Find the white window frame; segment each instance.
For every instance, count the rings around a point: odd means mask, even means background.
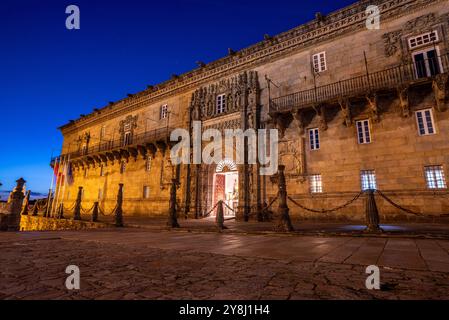
[[[104,196],[103,190],[104,189],[100,188],[98,190],[98,198],[99,202],[101,200],[103,200]]]
[[[424,48],[421,50],[416,51],[412,52],[412,60],[415,67],[415,74],[416,78],[419,78],[418,71],[416,65],[415,56],[420,54],[424,54],[425,58],[424,60],[425,64],[426,74],[427,77],[431,77],[430,72],[429,58],[427,57],[427,53],[430,51],[435,50],[439,68],[440,73],[444,71],[441,59],[439,46],[432,46],[430,47]]]
[[[107,126],[103,125],[100,130],[100,140],[103,140],[105,138],[106,134],[106,127]]]
[[[372,136],[370,120],[368,119],[364,119],[362,120],[357,120],[356,123],[357,136],[357,140],[359,144],[368,144],[372,143]],[[368,133],[367,130],[366,125],[367,124],[368,129]],[[361,124],[361,128],[360,129],[359,124]]]
[[[146,185],[143,188],[143,199],[149,199],[150,197],[150,190],[151,192],[150,186]]]
[[[145,167],[146,172],[150,172],[151,171],[152,161],[153,160],[152,156],[148,156],[146,160]]]
[[[327,70],[327,64],[326,53],[327,52],[323,51],[312,55],[312,61],[313,69],[315,73],[319,73],[323,72]]]
[[[426,181],[427,188],[430,189],[447,189],[447,185],[445,175],[444,169],[442,165],[432,165],[428,166],[424,166],[424,173]]]
[[[161,105],[160,110],[160,119],[163,120],[161,119],[166,119],[168,116],[168,104],[163,104],[165,105]]]
[[[320,139],[319,128],[312,128],[308,130],[309,134],[309,144],[310,150],[315,151],[320,149]]]
[[[432,108],[427,108],[429,109],[424,109],[416,111],[415,112],[415,117],[419,136],[423,136],[432,135],[436,134],[437,132],[433,115]],[[426,114],[426,112],[430,112],[430,120],[432,128],[430,128],[428,121],[429,120]],[[421,119],[423,120],[422,127],[420,124],[419,119],[419,115],[421,115]],[[432,129],[432,133],[430,129]],[[421,131],[423,130],[424,132]]]
[[[430,44],[433,44],[439,41],[439,38],[437,30],[421,34],[417,36],[411,37],[408,40],[408,42],[409,48],[413,50]],[[416,43],[420,40],[421,40],[421,44]],[[434,39],[432,41],[432,34],[434,35]],[[426,36],[430,40],[426,41]]]
[[[309,176],[310,192],[313,194],[319,193],[323,193],[323,187],[322,178],[321,174],[315,174]]]
[[[226,112],[226,94],[221,94],[217,96],[216,101],[216,114],[222,114]]]
[[[361,170],[360,172],[361,190],[364,191],[372,189],[372,190],[376,190],[377,188],[377,181],[376,174],[375,170]]]

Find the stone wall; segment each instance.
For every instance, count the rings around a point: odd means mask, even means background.
[[[22,216],[20,223],[20,231],[49,231],[72,230],[80,230],[95,229],[110,228],[114,225],[103,223],[97,223],[85,221],[78,221],[66,219],[60,219],[48,218],[32,216]]]

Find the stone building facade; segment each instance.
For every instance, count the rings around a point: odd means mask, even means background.
[[[124,213],[131,215],[166,215],[169,204],[169,185],[172,178],[178,179],[178,206],[180,214],[192,217],[208,212],[218,200],[223,200],[236,211],[238,219],[255,218],[265,203],[269,203],[277,194],[276,176],[260,176],[257,165],[237,164],[229,158],[216,165],[171,165],[169,135],[174,128],[191,129],[193,121],[201,121],[203,129],[214,128],[220,129],[277,128],[280,136],[279,153],[280,163],[286,166],[287,189],[290,196],[307,207],[318,209],[333,207],[346,202],[363,189],[377,188],[408,209],[436,215],[449,212],[449,200],[446,183],[449,163],[449,123],[448,100],[449,6],[446,0],[379,0],[359,2],[325,16],[318,13],[313,21],[276,36],[266,36],[262,42],[236,52],[230,50],[228,56],[208,64],[199,64],[197,69],[108,105],[60,128],[64,137],[60,164],[71,162],[72,180],[59,186],[55,193],[66,204],[74,203],[79,185],[84,187],[84,203],[99,202],[105,212],[113,210],[119,182],[124,184]],[[363,219],[363,203],[359,201],[333,213],[309,213],[291,204],[291,216],[312,219]],[[399,210],[379,198],[380,215],[385,219],[409,219]],[[368,5],[377,5],[380,11],[380,30],[367,27]]]

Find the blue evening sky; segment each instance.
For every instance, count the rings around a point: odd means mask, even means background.
[[[90,0],[73,1],[57,0],[1,0],[0,5],[0,102],[1,118],[0,181],[3,185],[0,190],[11,190],[19,177],[24,177],[28,181],[27,188],[37,192],[47,192],[51,181],[50,156],[60,152],[62,137],[57,127],[108,103],[122,98],[128,93],[134,93],[144,89],[149,84],[156,84],[169,78],[171,74],[180,74],[196,67],[195,61],[208,62],[226,56],[228,47],[238,50],[262,40],[264,34],[274,35],[313,19],[316,11],[327,13],[356,1],[352,0],[295,1],[291,0],[214,0],[153,1],[133,0],[122,1]],[[79,5],[81,13],[81,30],[66,30],[65,25],[65,8],[71,4]]]

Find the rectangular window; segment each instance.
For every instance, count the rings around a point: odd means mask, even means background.
[[[167,104],[160,106],[160,119],[166,119],[168,115],[168,106]]]
[[[440,58],[438,55],[438,46],[428,50],[421,51],[413,54],[413,59],[415,66],[415,73],[417,78],[421,78],[432,77],[441,73],[441,63]]]
[[[148,156],[146,162],[146,172],[150,172],[151,170],[152,161],[152,157],[150,156]]]
[[[362,120],[356,122],[358,139],[358,143],[361,144],[367,144],[371,143],[370,128],[369,120]]]
[[[440,164],[436,166],[426,166],[425,169],[425,173],[427,185],[428,190],[429,189],[446,189],[447,187],[443,168]]]
[[[322,184],[322,180],[321,175],[317,174],[318,175],[313,175],[309,176],[310,186],[310,192],[313,193],[322,193],[323,191]]]
[[[125,132],[124,135],[123,142],[123,146],[127,146],[132,144],[132,133],[130,132]]]
[[[226,100],[226,95],[224,94],[222,94],[217,96],[217,102],[216,113],[219,114],[223,113],[225,112]]]
[[[362,191],[371,190],[376,190],[377,188],[376,178],[375,171],[373,170],[362,170],[361,173],[361,183]]]
[[[149,199],[150,197],[150,187],[148,186],[144,186],[143,191],[143,198],[145,199]]]
[[[418,127],[418,131],[420,136],[426,135],[430,135],[435,134],[435,130],[433,118],[432,111],[431,109],[424,109],[426,110],[421,110],[416,112],[416,118]]]
[[[427,44],[431,44],[438,41],[438,35],[437,31],[432,31],[415,37],[409,38],[409,47],[410,49],[414,49],[422,46]]]
[[[100,132],[100,140],[103,140],[105,138],[106,134],[106,126],[102,126]]]
[[[327,70],[326,55],[326,53],[324,52],[320,52],[322,53],[314,54],[312,58],[314,71],[315,73],[319,73]]]
[[[126,170],[126,162],[124,161],[123,160],[120,164],[120,174],[124,174]]]
[[[310,149],[312,150],[316,150],[320,149],[319,130],[318,128],[314,128],[309,130],[309,135]]]

